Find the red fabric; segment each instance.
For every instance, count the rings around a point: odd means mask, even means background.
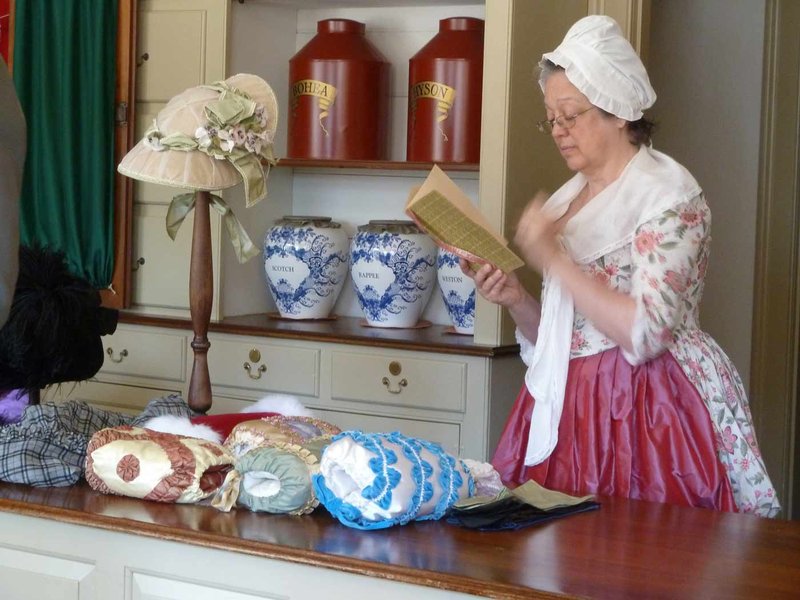
[[[618,347],[598,354],[571,360],[557,446],[550,457],[538,465],[525,467],[524,462],[533,400],[524,384],[511,412],[492,461],[507,486],[516,486],[532,478],[547,488],[577,494],[597,494],[732,511],[736,511],[729,480],[716,452],[716,438],[708,411],[698,393],[671,354],[666,353],[642,365],[633,367],[623,357]]]
[[[275,416],[281,413],[269,412],[254,412],[250,413],[230,413],[215,415],[204,415],[190,418],[191,424],[200,424],[208,426],[221,435],[225,440],[236,425],[242,422],[260,419],[266,417]]]
[[[10,0],[0,0],[0,52],[6,64],[8,64],[9,58],[10,25]]]

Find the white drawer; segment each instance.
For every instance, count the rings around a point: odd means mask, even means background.
[[[276,392],[314,396],[319,396],[319,374],[320,352],[315,349],[263,343],[257,338],[241,341],[212,338],[208,358],[211,381],[213,386],[222,386],[254,391],[259,393]]]
[[[408,436],[439,443],[445,451],[455,456],[460,456],[461,452],[460,435],[460,425],[456,423],[444,423],[421,420],[385,417],[355,413],[351,413],[312,408],[315,416],[331,423],[344,430],[351,430],[358,429],[366,432],[385,433],[398,431]]]
[[[103,409],[112,411],[139,414],[151,400],[173,393],[179,393],[180,389],[159,389],[88,381],[76,386],[65,399],[72,400],[81,400]]]
[[[185,371],[187,344],[186,337],[181,334],[175,334],[119,328],[113,335],[102,338],[105,355],[104,364],[95,378],[100,381],[114,379],[107,375],[119,375],[139,378],[181,382],[185,380]]]
[[[333,400],[357,401],[377,404],[463,413],[465,408],[467,366],[465,362],[405,357],[401,354],[366,354],[354,352],[334,351],[332,355],[331,396]]]

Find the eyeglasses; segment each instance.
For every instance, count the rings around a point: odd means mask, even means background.
[[[596,107],[597,106],[590,106],[590,107],[582,111],[569,116],[564,115],[548,120],[537,121],[537,127],[540,132],[548,134],[552,133],[555,125],[557,125],[565,129],[571,129],[575,124],[578,117],[583,114]]]

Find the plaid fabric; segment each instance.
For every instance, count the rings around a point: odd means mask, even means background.
[[[150,401],[141,414],[135,417],[130,423],[131,425],[141,427],[144,423],[153,418],[158,416],[167,415],[182,417],[193,417],[199,415],[190,408],[180,394],[176,393],[162,397],[156,398]]]
[[[123,425],[140,425],[149,419],[160,415],[195,416],[179,393],[150,400],[142,413],[136,417],[93,407],[81,401],[70,401],[60,404],[45,404],[27,407],[21,422],[0,427],[0,480],[42,487],[66,486],[75,484],[83,475],[87,444],[92,435],[101,429]]]

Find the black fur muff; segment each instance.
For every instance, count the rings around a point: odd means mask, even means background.
[[[101,335],[113,333],[117,326],[118,311],[100,306],[100,294],[89,282],[71,273],[65,256],[62,252],[40,247],[20,246],[19,275],[8,320],[0,331],[0,390],[17,389],[37,390],[56,383],[85,380],[95,375],[104,362]]]

